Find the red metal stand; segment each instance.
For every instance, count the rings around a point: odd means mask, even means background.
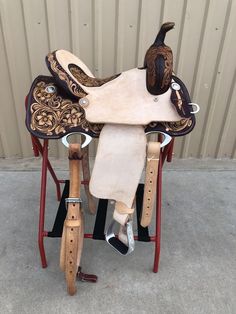
[[[61,196],[60,187],[60,183],[64,183],[66,181],[58,179],[48,158],[48,140],[44,140],[42,145],[38,138],[32,136],[32,141],[33,149],[35,156],[42,155],[41,185],[40,202],[39,218],[38,237],[38,242],[41,259],[42,267],[45,268],[47,267],[47,263],[44,246],[44,237],[47,237],[48,231],[44,231],[45,214],[46,198],[47,176],[48,169],[56,185],[57,195],[57,199],[60,200]],[[172,154],[173,150],[174,140],[172,140],[163,150],[160,155],[159,168],[157,181],[156,204],[156,230],[154,235],[150,237],[151,242],[155,242],[155,248],[153,270],[154,273],[158,272],[159,259],[160,255],[161,226],[161,205],[162,183],[162,170],[163,164],[166,159],[169,163],[172,159]],[[88,238],[92,239],[93,234],[85,234],[83,238]],[[82,181],[83,184],[89,184],[85,181]],[[137,236],[135,236],[135,240],[137,240]]]

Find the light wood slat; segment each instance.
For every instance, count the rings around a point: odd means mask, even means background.
[[[198,55],[199,49],[202,43],[201,40],[202,29],[204,26],[204,16],[203,12],[207,12],[208,3],[204,0],[197,1],[187,1],[186,13],[184,17],[184,23],[182,37],[180,40],[181,42],[179,56],[179,61],[176,67],[177,74],[185,83],[190,93],[194,86],[194,75],[198,60]],[[191,144],[191,133],[189,135],[183,138],[179,142],[180,146],[179,157],[184,158],[188,158],[188,151]],[[194,102],[194,99],[191,100]]]
[[[29,55],[29,59],[32,77],[34,78],[40,74],[50,75],[45,63],[45,57],[49,52],[49,45],[48,22],[46,12],[46,7],[44,1],[30,0],[22,0],[25,25],[28,47]],[[50,141],[49,146],[49,155],[58,157],[58,152],[57,145],[56,141]]]
[[[44,1],[30,0],[22,0],[25,23],[26,34],[27,38],[29,54],[29,59],[31,67],[31,73],[33,78],[40,74],[48,75],[48,71],[44,61],[45,57],[49,51],[49,46],[48,23],[46,13],[46,9]]]
[[[161,24],[165,22],[175,22],[175,28],[169,32],[167,33],[165,41],[166,45],[170,46],[173,52],[173,59],[174,71],[178,70],[177,69],[177,64],[179,52],[179,47],[181,42],[183,13],[185,9],[185,1],[183,0],[171,1],[173,0],[168,0],[164,1],[163,6],[162,19]],[[181,154],[181,148],[183,139],[177,139],[175,142],[175,147],[174,152],[176,157],[179,158]]]
[[[80,57],[81,60],[89,67],[92,72],[94,72],[94,57],[93,34],[93,11],[92,0],[70,0],[71,14],[72,49],[73,53]]]
[[[4,134],[2,137],[4,148],[7,157],[8,154],[19,155],[25,157],[31,156],[32,154],[29,135],[25,125],[25,97],[28,91],[31,81],[27,56],[27,49],[21,4],[20,1],[1,1],[1,18],[2,30],[4,38],[5,51],[6,55],[5,60],[7,67],[4,64],[1,72],[5,67],[4,75],[1,75],[5,82],[1,86],[1,87],[8,100],[2,107],[8,106],[8,108],[2,109],[3,119],[3,125],[7,124],[12,126],[10,130],[8,126],[4,126]],[[14,131],[14,139],[11,137]],[[11,145],[15,142],[15,148]],[[8,72],[10,77],[8,78]],[[15,152],[12,151],[14,148]]]
[[[139,1],[133,0],[127,1],[123,0],[119,0],[118,3],[117,10],[116,15],[117,13],[117,33],[116,37],[117,42],[116,49],[116,72],[121,72],[133,68],[137,66],[136,62],[137,48],[138,44],[137,37],[137,32],[139,28],[138,24],[139,22]]]
[[[71,45],[72,45],[71,41],[70,12],[70,3],[66,0],[46,0],[46,16],[48,27],[48,31],[49,51],[52,51],[60,49],[71,50]],[[60,140],[58,141],[53,141],[55,146],[53,153],[57,153],[57,157],[62,158],[66,157],[67,152],[64,146],[60,144]],[[41,60],[43,64],[44,60]]]
[[[137,60],[137,64],[139,67],[143,66],[144,57],[147,50],[151,45],[154,41],[157,34],[159,30],[161,15],[161,5],[162,5],[160,1],[152,0],[148,1],[142,0],[140,6],[140,19],[139,26],[138,41]]]
[[[231,91],[232,82],[234,78],[235,71],[236,65],[236,45],[232,45],[235,39],[235,34],[233,31],[236,27],[236,21],[235,17],[236,13],[236,5],[235,1],[233,7],[229,6],[228,9],[228,13],[225,18],[225,28],[223,32],[221,45],[222,49],[219,52],[219,61],[215,68],[214,84],[212,88],[211,105],[209,109],[208,120],[207,118],[202,145],[201,154],[204,156],[215,158],[218,144],[217,145],[218,141],[221,136],[222,128],[224,127],[225,119],[225,115],[228,110],[229,103],[227,101],[227,95],[230,95]],[[232,140],[232,145],[234,140],[231,136]]]
[[[101,1],[94,1],[93,13],[94,17],[94,53],[95,75],[102,77],[106,77],[115,74],[115,33],[116,7],[116,0],[105,0]]]
[[[1,137],[1,133],[0,136],[0,158],[4,158],[5,156],[3,147]]]
[[[232,151],[231,158],[236,159],[236,142],[235,140],[234,146]]]
[[[202,40],[201,50],[199,56],[199,61],[196,67],[196,83],[194,87],[193,97],[194,101],[200,105],[201,109],[197,116],[197,124],[195,129],[191,136],[191,144],[189,148],[189,155],[195,157],[204,157],[201,151],[201,147],[202,139],[204,135],[210,107],[211,103],[212,88],[214,81],[214,73],[218,52],[220,48],[222,38],[224,23],[227,11],[227,2],[218,0],[210,2],[210,4],[206,24]]]
[[[165,22],[175,22],[175,29],[167,33],[166,39],[165,42],[168,46],[170,46],[173,51],[174,65],[174,70],[176,70],[176,65],[177,65],[176,61],[178,53],[178,45],[180,44],[181,38],[182,33],[181,32],[182,26],[183,12],[185,8],[185,1],[183,0],[175,0],[177,1],[170,0],[166,0],[164,3],[163,19],[162,23]]]
[[[198,57],[198,51],[202,44],[201,39],[202,24],[204,23],[204,16],[203,12],[207,9],[206,0],[200,0],[198,1],[193,1],[187,2],[186,13],[184,21],[183,33],[181,38],[175,37],[180,41],[181,41],[179,62],[177,68],[177,73],[183,80],[191,91],[192,87],[194,83],[194,71]],[[175,30],[172,31],[175,32]]]
[[[5,46],[2,30],[2,27],[0,27],[0,46],[2,47],[0,50],[0,66],[1,70],[0,81],[0,93],[1,97],[0,104],[0,135],[1,139],[2,151],[4,151],[4,157],[10,157],[14,156],[21,157],[22,155],[20,143],[18,124],[15,110],[14,105],[14,101],[12,93],[12,89],[9,70],[8,65],[8,60],[6,55]],[[12,134],[12,136],[8,135]]]
[[[71,50],[71,37],[70,16],[71,12],[70,11],[70,6],[68,0],[46,0],[46,6],[47,20],[48,28],[49,46],[49,50],[52,51],[60,49]]]
[[[103,29],[102,25],[103,23],[102,6],[102,2],[100,1],[93,1],[92,9],[93,23],[93,46],[94,72],[94,76],[97,77],[103,77],[103,68],[102,55],[103,51],[102,50],[103,46],[102,45]]]
[[[232,85],[232,90],[227,100],[228,105],[228,109],[225,113],[226,117],[225,118],[223,127],[221,135],[218,139],[218,147],[216,157],[219,158],[235,158],[236,136],[236,125],[235,121],[236,113],[236,100],[235,102],[236,96],[236,71],[235,69]]]

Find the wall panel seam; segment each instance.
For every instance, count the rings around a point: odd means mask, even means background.
[[[221,131],[219,136],[218,139],[216,146],[216,152],[215,157],[217,158],[219,153],[220,145],[222,145],[222,141],[223,135],[225,131],[226,127],[227,129],[228,124],[226,124],[227,119],[228,115],[229,114],[230,114],[229,110],[232,99],[233,93],[236,86],[236,71],[235,69],[234,74],[230,88],[228,96],[226,102],[226,109],[224,113],[223,119],[222,120]]]
[[[13,101],[13,109],[16,119],[16,127],[18,131],[18,133],[17,135],[19,139],[20,143],[20,153],[23,157],[22,144],[21,138],[19,134],[20,134],[19,122],[17,118],[17,114],[15,97],[14,92],[12,78],[10,68],[10,62],[9,57],[7,52],[6,37],[2,21],[1,10],[0,13],[0,28],[2,31],[3,43],[3,47],[4,53],[6,57],[6,65],[8,73],[9,80],[12,99]],[[22,108],[24,109],[23,105]]]
[[[199,154],[206,158],[207,151],[207,147],[209,139],[209,129],[212,124],[212,116],[214,115],[215,105],[216,104],[212,103],[214,91],[216,86],[217,74],[222,54],[227,28],[229,22],[229,18],[231,6],[231,1],[228,2],[228,3],[224,21],[223,29],[221,37],[215,65],[214,69],[213,78],[211,84],[210,92],[209,96],[208,101],[211,105],[207,107],[204,121],[204,125],[206,125],[206,130],[205,128],[204,134],[202,131],[202,141],[200,142],[199,149]],[[216,153],[215,156],[216,158]]]

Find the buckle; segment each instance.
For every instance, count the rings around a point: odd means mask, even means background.
[[[70,203],[75,203],[73,204],[78,203],[82,203],[82,199],[81,198],[69,197],[67,198],[65,198],[66,207],[68,207],[69,202]]]
[[[125,224],[128,246],[118,239],[115,235],[113,231],[114,227],[117,222],[113,219],[107,230],[105,234],[105,238],[108,244],[116,251],[122,255],[125,256],[129,254],[133,251],[134,251],[135,244],[133,232],[133,222],[134,221],[130,220]]]

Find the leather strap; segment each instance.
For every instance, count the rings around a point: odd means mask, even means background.
[[[80,261],[83,244],[83,215],[81,210],[80,189],[80,159],[81,161],[80,144],[69,144],[69,158],[70,178],[70,182],[69,197],[66,201],[67,205],[67,214],[66,218],[64,222],[62,238],[61,244],[60,261],[60,265],[61,269],[65,272],[67,284],[68,292],[71,295],[75,294],[76,290],[75,282],[76,280],[77,272]]]
[[[115,209],[113,215],[113,219],[120,224],[120,225],[125,226],[125,225],[129,219],[129,214],[127,213],[122,214],[120,213]]]
[[[134,210],[134,206],[131,207],[131,208],[125,205],[125,203],[117,201],[115,205],[115,211],[113,217],[116,221],[115,215],[117,216],[117,219],[119,219],[119,213],[120,215],[129,214],[133,214]],[[117,221],[119,222],[118,220]]]
[[[150,224],[152,216],[153,209],[154,203],[154,197],[156,189],[158,170],[159,159],[160,153],[160,143],[158,142],[150,142],[148,143],[147,154],[146,173],[145,184],[142,215],[141,218],[141,225],[142,227],[146,227]]]
[[[120,201],[116,201],[115,208],[115,212],[117,212],[117,216],[119,214],[132,214],[134,212],[134,208],[133,206],[130,208],[124,204],[124,203]],[[113,218],[115,219],[114,215]]]
[[[78,266],[78,262],[80,262],[80,253],[78,257],[78,252],[79,242],[84,240],[79,236],[80,234],[81,218],[79,214],[80,208],[80,204],[74,204],[70,203],[68,207],[68,212],[67,217],[65,221],[65,227],[66,233],[65,240],[66,244],[65,255],[65,261],[66,279],[68,288],[68,292],[71,296],[76,292],[76,288],[75,283],[77,272]],[[81,249],[80,252],[81,254]]]
[[[81,267],[78,268],[77,276],[78,280],[85,282],[89,282],[96,283],[97,281],[97,277],[96,275],[83,273],[81,270]]]
[[[130,220],[132,220],[132,218],[134,210],[134,205],[132,208],[128,208],[123,202],[116,202],[115,209],[113,215],[113,219],[117,221],[120,225],[120,227],[118,235],[118,239],[125,244],[128,245],[127,232],[126,223]]]
[[[90,182],[90,176],[89,157],[89,147],[88,145],[82,149],[83,156],[82,161],[83,180]],[[88,202],[88,208],[90,213],[94,215],[96,212],[96,204],[94,198],[91,194],[89,190],[89,185],[85,183],[84,187]]]

